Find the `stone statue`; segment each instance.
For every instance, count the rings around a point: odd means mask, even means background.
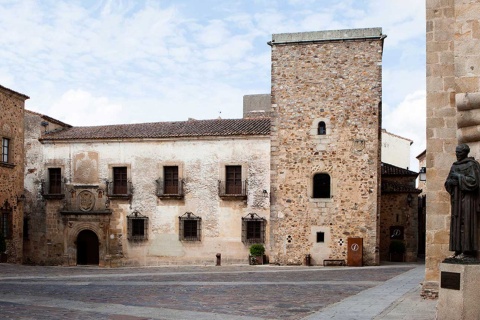
[[[449,250],[455,252],[455,258],[460,259],[466,257],[475,257],[478,248],[477,231],[477,216],[480,210],[480,164],[472,157],[467,157],[470,150],[469,146],[465,144],[461,144],[456,147],[456,153],[457,161],[452,164],[449,174],[445,183],[445,187],[447,191],[451,196],[451,218],[450,233]]]

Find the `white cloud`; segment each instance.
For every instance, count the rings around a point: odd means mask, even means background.
[[[81,89],[80,89],[66,91],[58,101],[53,101],[52,105],[48,109],[47,115],[51,116],[69,124],[77,126],[93,125],[112,124],[119,123],[120,121],[122,110],[122,106],[111,102],[107,97],[95,97],[90,93]]]

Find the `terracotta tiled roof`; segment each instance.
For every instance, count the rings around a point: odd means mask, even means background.
[[[390,181],[382,181],[381,190],[382,193],[406,193],[404,192],[413,193],[421,193],[422,191],[421,189],[417,189],[415,186],[408,184],[404,184],[396,182]]]
[[[410,170],[394,166],[390,164],[384,163],[382,161],[381,168],[381,172],[382,176],[386,175],[403,176],[416,176],[419,174]]]
[[[256,119],[226,119],[204,120],[193,120],[178,122],[164,122],[114,125],[82,127],[74,127],[45,135],[42,140],[67,140],[100,139],[146,138],[192,137],[209,136],[270,135],[270,119],[266,118],[258,118]]]

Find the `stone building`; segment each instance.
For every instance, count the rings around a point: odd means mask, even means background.
[[[30,98],[23,94],[14,91],[0,85],[0,108],[1,112],[0,123],[1,154],[0,165],[0,231],[6,239],[8,262],[17,263],[22,262],[23,250],[24,223],[23,219],[24,177],[24,113],[25,101]]]
[[[38,157],[33,159],[28,158],[26,187],[37,202],[30,209],[29,215],[43,215],[46,219],[35,223],[45,234],[39,233],[31,246],[30,259],[36,263],[73,265],[80,264],[97,264],[101,266],[146,265],[177,263],[198,263],[213,262],[219,252],[226,263],[243,262],[248,261],[248,245],[254,242],[264,242],[269,233],[269,160],[270,145],[269,140],[270,120],[265,118],[224,120],[208,120],[87,127],[68,127],[42,133],[39,128],[46,117],[30,112],[28,123],[38,137],[30,136],[31,154]],[[41,241],[46,241],[47,247],[39,248]]]
[[[426,295],[436,295],[439,287],[439,263],[451,254],[449,250],[450,197],[443,187],[451,165],[455,160],[455,148],[458,143],[469,143],[471,150],[471,156],[480,159],[480,142],[478,113],[480,109],[480,69],[477,64],[480,59],[480,32],[478,14],[480,7],[480,1],[470,1],[450,0],[446,1],[426,0],[427,56],[427,136],[426,169],[428,185],[426,196],[427,220],[426,277],[423,290]]]
[[[347,259],[347,242],[349,238],[363,238],[363,262],[370,265],[379,263],[379,219],[380,210],[381,100],[382,95],[381,68],[384,36],[380,28],[272,35],[272,93],[271,168],[272,197],[271,212],[271,239],[272,261],[282,264],[301,264],[306,254],[310,254],[314,263],[320,263],[325,259]]]
[[[415,187],[415,183],[418,173],[402,168],[391,165],[386,163],[382,163],[381,203],[380,228],[380,260],[392,260],[390,246],[394,242],[400,241],[404,243],[406,248],[404,257],[404,261],[411,262],[416,262],[419,251],[418,212],[418,194],[422,191]]]
[[[411,140],[389,132],[382,128],[381,138],[382,144],[381,155],[381,159],[383,163],[387,163],[395,166],[400,168],[409,169],[410,165],[410,147],[414,142]]]
[[[274,35],[270,44],[272,48],[272,94],[245,96],[244,101],[244,119],[223,119],[86,127],[73,127],[52,118],[32,112],[26,112],[26,166],[25,170],[26,208],[30,231],[25,247],[27,259],[34,263],[74,265],[79,264],[97,264],[102,266],[147,265],[182,263],[213,263],[218,252],[225,263],[247,262],[249,244],[256,242],[264,243],[271,263],[286,264],[303,264],[308,253],[312,264],[321,264],[326,259],[347,260],[349,238],[363,240],[363,264],[377,265],[381,257],[380,205],[381,189],[381,67],[384,36],[379,28]],[[414,239],[406,230],[406,237]],[[408,256],[413,259],[413,248]]]

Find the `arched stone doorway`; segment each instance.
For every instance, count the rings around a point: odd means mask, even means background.
[[[96,233],[90,230],[83,230],[78,234],[77,239],[77,265],[99,265],[99,241]]]

